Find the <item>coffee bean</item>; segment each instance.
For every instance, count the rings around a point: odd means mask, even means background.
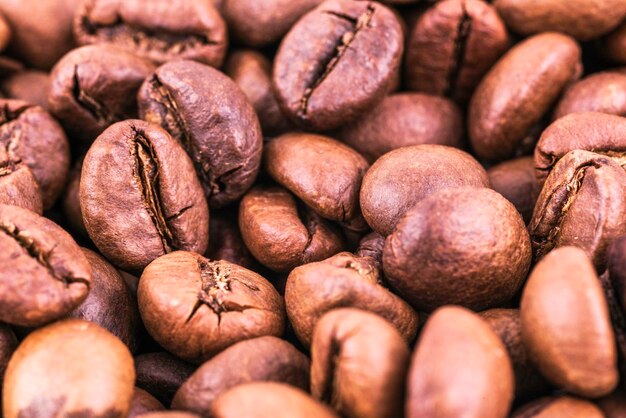
[[[597,402],[603,413],[606,418],[619,418],[625,414],[626,414],[626,407],[625,396],[626,394],[623,386],[620,386],[611,394],[601,399]]]
[[[225,22],[210,1],[200,0],[190,0],[180,3],[173,3],[168,0],[151,0],[148,4],[141,0],[84,0],[76,13],[73,28],[75,38],[79,44],[109,43],[130,51],[135,54],[149,59],[157,63],[162,63],[178,58],[195,60],[216,67],[221,66],[227,47],[227,36]]]
[[[79,305],[87,297],[92,279],[92,272],[88,261],[72,237],[51,221],[25,209],[14,206],[0,205],[0,246],[3,250],[0,255],[0,321],[23,326],[38,326],[63,317]]]
[[[139,388],[143,389],[152,395],[165,405],[169,405],[175,393],[196,369],[193,365],[189,364],[166,352],[145,353],[135,357],[135,365],[137,381],[136,383]]]
[[[8,365],[5,377],[3,391],[3,414],[5,418],[12,418],[26,416],[72,416],[79,414],[90,416],[126,417],[133,393],[133,384],[135,376],[132,357],[126,346],[114,336],[96,324],[82,320],[70,319],[52,324],[30,334],[17,349]]]
[[[591,402],[568,396],[562,396],[560,397],[547,397],[536,400],[525,405],[516,411],[510,418],[557,418],[561,417],[576,418],[605,418],[601,410]]]
[[[422,199],[439,190],[460,186],[489,187],[489,179],[484,169],[467,153],[450,147],[435,145],[416,145],[395,150],[386,154],[375,162],[364,177],[360,193],[361,209],[368,224],[376,231],[385,236],[393,232],[396,225],[406,212]]]
[[[255,180],[259,169],[262,150],[262,136],[258,120],[252,107],[241,90],[227,77],[218,71],[198,63],[187,61],[175,61],[159,67],[153,75],[146,79],[138,95],[140,115],[143,119],[160,125],[179,141],[191,158],[211,207],[221,207],[233,202],[242,196]]]
[[[128,418],[132,418],[152,412],[165,410],[165,407],[155,398],[147,392],[139,388],[135,387],[128,414]]]
[[[156,125],[136,120],[129,120],[112,125],[98,137],[85,157],[80,182],[80,204],[86,229],[99,250],[118,267],[133,271],[139,271],[159,256],[180,249],[202,253],[207,249],[209,212],[200,185],[194,172],[192,163],[180,145],[165,131]]]
[[[36,70],[25,70],[19,71],[3,79],[0,83],[0,91],[5,97],[24,101],[41,107],[48,111],[48,92],[50,80],[49,74],[45,72]]]
[[[216,356],[202,365],[179,389],[172,403],[172,408],[190,411],[205,416],[212,408],[214,401],[219,395],[236,386],[250,382],[269,381],[286,383],[307,391],[309,387],[309,361],[307,357],[285,341],[271,336],[265,336],[240,342],[226,349]]]
[[[535,174],[535,168],[533,156],[526,156],[503,162],[497,165],[492,167],[487,171],[491,185],[495,191],[501,194],[514,205],[523,218],[526,223],[530,222],[539,192],[539,186]]]
[[[621,64],[626,64],[626,23],[623,22],[612,32],[603,39],[601,40],[602,50],[605,56],[614,62]]]
[[[15,156],[9,154],[4,147],[0,147],[0,204],[18,206],[29,210],[41,215],[43,211],[42,198],[39,185],[31,170],[20,160],[15,161],[12,157]]]
[[[2,401],[2,397],[1,393],[2,389],[2,384],[6,368],[13,353],[18,346],[18,341],[12,329],[8,325],[4,324],[0,324],[0,402]]]
[[[65,193],[62,199],[63,212],[72,233],[78,237],[88,239],[88,234],[83,221],[82,212],[80,206],[80,180],[84,155],[77,160],[71,169],[68,176],[68,180],[66,184]]]
[[[589,397],[596,397],[608,394],[616,387],[618,379],[616,347],[607,305],[601,286],[590,260],[582,250],[572,247],[565,247],[551,251],[533,270],[524,289],[521,304],[521,315],[522,337],[532,360],[548,380],[571,393]]]
[[[464,416],[468,418],[472,417],[493,418],[506,417],[513,398],[514,384],[512,367],[504,346],[498,337],[483,320],[468,310],[458,307],[444,307],[436,311],[427,321],[413,355],[409,371],[407,395],[406,416],[417,418],[435,416],[443,418]]]
[[[147,413],[142,415],[142,418],[201,418],[197,415],[180,411],[158,411],[154,412]]]
[[[565,93],[559,103],[554,113],[555,120],[559,118],[571,113],[592,112],[598,112],[626,116],[626,74],[615,72],[604,72],[591,75],[573,84]]]
[[[191,252],[178,251],[158,258],[145,269],[140,279],[138,291],[139,309],[146,329],[159,344],[182,359],[196,363],[205,361],[236,342],[259,336],[269,335],[280,336],[284,329],[284,308],[282,300],[270,283],[258,274],[226,261],[211,261]]]
[[[348,0],[327,0],[300,19],[283,39],[274,62],[273,82],[281,108],[295,123],[318,130],[332,129],[352,120],[381,100],[394,82],[400,63],[403,50],[403,34],[401,25],[396,16],[390,9],[376,2]]]
[[[224,211],[211,213],[210,226],[209,230],[210,232],[209,246],[205,254],[206,258],[217,260],[224,260],[241,266],[251,270],[258,271],[261,267],[245,244],[238,225],[238,220],[237,213],[232,213],[229,208]]]

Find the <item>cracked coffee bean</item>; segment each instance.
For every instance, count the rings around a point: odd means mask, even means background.
[[[344,244],[343,239],[338,228],[318,215],[299,201],[285,189],[278,187],[266,187],[256,186],[241,200],[239,218],[239,225],[244,242],[256,259],[265,266],[277,272],[289,272],[296,267],[308,263],[325,259],[343,250]]]
[[[50,90],[48,99],[50,112],[61,122],[71,138],[89,144],[101,133],[112,124],[119,121],[136,117],[137,111],[136,94],[144,80],[156,68],[149,60],[138,57],[130,52],[105,44],[103,45],[91,45],[75,49],[63,57],[54,67],[50,76]]]
[[[477,85],[488,70],[508,48],[510,42],[505,25],[493,6],[481,0],[445,0],[437,3],[422,14],[412,30],[408,41],[405,62],[407,87],[412,90],[448,97],[463,104],[468,101]]]
[[[404,42],[402,26],[394,12],[377,2],[348,0],[327,0],[300,19],[283,39],[274,62],[273,78],[274,86],[280,106],[292,120],[300,125],[317,130],[333,129],[354,119],[377,103],[381,101],[394,82],[400,65]]]
[[[281,336],[285,325],[283,301],[272,285],[260,275],[237,265],[224,261],[212,261],[191,252],[178,251],[158,258],[145,269],[139,282],[138,297],[140,313],[147,331],[163,347],[182,359],[196,363],[205,361],[231,345],[243,340],[264,335]]]
[[[180,145],[165,131],[156,125],[138,120],[130,120],[114,124],[101,134],[92,145],[84,160],[80,184],[80,204],[84,222],[89,235],[102,254],[120,268],[138,272],[159,256],[177,250],[188,250],[204,253],[208,244],[209,210],[191,161]]]
[[[234,387],[245,383],[265,381],[286,383],[303,390],[309,390],[309,359],[286,341],[270,336],[265,336],[240,342],[226,349],[197,369],[179,389],[172,403],[172,408],[190,411],[202,416],[209,416],[215,399],[221,394]],[[232,366],[237,363],[237,367]]]
[[[521,407],[511,415],[511,418],[582,418],[606,418],[600,409],[591,402],[581,399],[569,396],[562,396],[558,397],[545,397],[531,402]]]
[[[26,164],[19,159],[15,159],[4,147],[0,147],[0,204],[18,206],[24,208],[41,215],[43,211],[42,197],[38,183],[32,172]]]
[[[112,44],[160,64],[175,59],[190,59],[220,68],[227,49],[227,33],[224,21],[210,0],[189,0],[182,2],[172,2],[168,0],[151,0],[147,2],[140,0],[84,0],[75,15],[73,31],[77,42],[82,45],[100,43]]]
[[[181,386],[193,373],[196,369],[196,367],[179,359],[171,354],[164,352],[154,352],[140,355],[134,358],[136,374],[136,385],[152,395],[165,405],[170,405],[172,399],[177,391]]]
[[[558,105],[554,113],[554,118],[557,119],[571,113],[596,112],[611,114],[622,116],[626,116],[626,73],[610,72],[604,72],[591,75],[575,83],[565,92]]]
[[[68,319],[52,324],[33,332],[23,341],[15,352],[7,368],[3,388],[3,412],[5,418],[11,418],[28,416],[37,417],[76,416],[123,418],[127,415],[133,393],[133,384],[135,376],[132,357],[126,346],[110,333],[94,323],[75,319]]]
[[[14,206],[0,205],[0,254],[0,321],[16,325],[31,327],[39,326],[63,317],[82,303],[88,295],[92,278],[92,271],[88,261],[70,235],[51,221],[25,209]]]
[[[487,171],[490,182],[494,190],[502,195],[513,204],[521,215],[525,223],[529,222],[532,216],[533,212],[540,189],[538,182],[535,175],[535,166],[533,157],[527,156],[506,161],[492,167]]]
[[[238,200],[253,184],[258,174],[262,151],[262,135],[257,117],[246,97],[233,81],[220,72],[205,65],[188,61],[175,61],[159,67],[154,74],[146,79],[138,94],[139,111],[142,118],[159,125],[168,131],[186,150],[192,161],[211,207],[223,207]]]

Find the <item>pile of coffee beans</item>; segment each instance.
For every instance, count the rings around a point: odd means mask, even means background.
[[[626,417],[626,0],[0,0],[0,418],[622,418]]]

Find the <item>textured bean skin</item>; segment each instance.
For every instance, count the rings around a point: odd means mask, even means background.
[[[626,116],[626,74],[614,72],[604,72],[591,75],[573,84],[565,93],[554,112],[554,118],[557,119],[571,113],[596,112],[611,114],[622,116]]]
[[[539,399],[523,406],[512,414],[511,418],[559,418],[563,417],[578,418],[604,418],[605,416],[599,408],[591,402],[577,398],[566,396],[560,397],[547,397]]]

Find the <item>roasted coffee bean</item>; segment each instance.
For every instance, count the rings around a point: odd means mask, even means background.
[[[210,412],[215,399],[221,394],[236,386],[251,382],[264,381],[283,382],[307,391],[309,387],[309,359],[289,343],[276,337],[266,336],[240,342],[226,349],[196,370],[180,388],[173,399],[172,408],[194,412],[202,416],[211,417]]]
[[[102,257],[93,251],[83,248],[82,251],[90,264],[92,272],[92,278],[88,296],[77,308],[70,313],[69,317],[85,320],[96,323],[113,334],[126,344],[131,352],[136,351],[139,323],[139,317],[136,303],[126,283],[115,268]]]
[[[224,349],[242,340],[265,335],[282,336],[285,324],[283,301],[270,283],[258,274],[226,261],[212,261],[191,252],[178,251],[158,258],[146,267],[139,281],[138,298],[140,313],[147,331],[163,347],[184,360],[200,363],[212,357]]]
[[[229,28],[235,39],[246,45],[257,47],[265,46],[280,40],[297,20],[302,16],[322,2],[322,0],[265,0],[260,2],[255,0],[226,0],[223,6],[222,11]]]
[[[3,414],[5,418],[13,418],[27,416],[39,417],[68,416],[89,416],[126,417],[131,401],[135,376],[132,357],[126,346],[114,336],[94,323],[75,319],[60,321],[31,333],[16,350],[7,368],[3,388]]]
[[[451,304],[460,305],[476,310],[497,306],[510,300],[521,287],[530,267],[531,259],[530,240],[523,221],[513,205],[502,196],[492,190],[485,188],[462,187],[439,191],[422,200],[406,213],[392,234],[387,237],[383,255],[383,267],[388,283],[406,300],[419,310],[431,311],[440,306]]]
[[[133,418],[152,412],[165,410],[165,407],[154,397],[146,391],[135,386],[132,399],[127,418]]]
[[[311,391],[313,397],[330,405],[343,416],[353,418],[390,418],[403,416],[403,402],[406,374],[408,368],[410,354],[406,343],[396,329],[389,323],[377,315],[355,309],[338,309],[325,314],[316,324],[312,342]]]
[[[18,206],[29,210],[41,215],[43,211],[42,197],[39,185],[31,170],[20,160],[14,161],[4,147],[0,146],[0,204]]]
[[[368,311],[381,316],[396,327],[407,342],[411,342],[417,333],[418,315],[408,304],[381,285],[382,279],[379,259],[368,255],[358,256],[343,252],[321,262],[310,263],[296,268],[288,276],[285,292],[285,301],[288,317],[298,339],[306,346],[310,346],[315,325],[323,314],[335,308],[352,307]]]
[[[510,43],[506,27],[493,6],[482,0],[445,0],[437,3],[421,15],[412,30],[408,41],[405,61],[406,83],[409,89],[452,98],[457,102],[466,103],[483,76],[496,61],[507,49]]]
[[[151,61],[137,56],[116,46],[105,45],[91,45],[75,49],[68,53],[56,64],[51,73],[48,106],[52,114],[59,119],[72,139],[90,143],[101,133],[112,124],[119,121],[137,117],[136,94],[143,81],[155,68]]]
[[[260,267],[259,263],[254,258],[244,242],[242,235],[238,226],[238,220],[237,213],[233,213],[229,208],[224,211],[211,213],[209,233],[210,232],[209,246],[205,254],[207,258],[215,260],[224,260],[241,266],[251,270],[257,271]]]
[[[154,412],[147,413],[142,415],[142,418],[199,418],[199,416],[194,414],[189,413],[180,411],[158,411]]]
[[[599,280],[589,259],[582,250],[574,247],[563,247],[553,251],[537,264],[532,272],[524,289],[521,304],[521,322],[522,338],[533,362],[550,382],[571,393],[587,397],[597,397],[609,394],[616,386],[618,381],[617,358],[614,335],[605,298]]]
[[[227,35],[224,21],[210,0],[189,0],[182,2],[172,2],[168,0],[152,0],[147,3],[142,0],[84,0],[76,13],[74,20],[74,34],[78,44],[108,43],[130,51],[135,54],[152,60],[158,64],[178,58],[195,60],[216,67],[221,66],[227,47]]]
[[[169,405],[176,392],[195,370],[194,366],[183,361],[166,352],[156,352],[139,355],[135,359],[135,363],[137,386],[143,389],[155,397],[163,404]]]
[[[279,106],[272,88],[271,75],[271,62],[263,55],[253,50],[239,50],[230,54],[226,62],[224,71],[236,83],[246,96],[256,112],[265,137],[283,134],[292,129],[292,124],[283,113]],[[266,3],[255,2],[254,4],[261,6]]]
[[[278,272],[288,272],[298,266],[308,263],[325,259],[343,250],[343,239],[339,230],[303,204],[299,202],[285,189],[278,187],[266,187],[256,186],[241,200],[239,216],[239,226],[245,243],[257,260],[267,267]]]
[[[535,150],[534,158],[537,178],[541,187],[558,161],[569,152],[573,150],[583,150],[592,151],[597,154],[601,154],[613,159],[622,166],[624,161],[626,145],[626,118],[599,113],[582,113],[567,115],[553,122],[542,134]]]
[[[472,147],[479,158],[494,161],[500,161],[514,156],[520,147],[524,147],[527,142],[534,143],[534,130],[539,129],[542,119],[567,85],[577,79],[582,71],[580,47],[571,37],[555,33],[544,33],[526,39],[515,46],[498,61],[481,81],[469,105],[468,119],[469,135]]]
[[[175,61],[159,67],[154,74],[146,79],[138,95],[140,115],[144,119],[162,126],[184,147],[192,160],[211,207],[220,207],[233,202],[242,196],[255,180],[259,169],[262,150],[262,136],[258,120],[252,107],[241,90],[230,79],[220,72],[202,64],[189,61]]]
[[[16,72],[0,81],[0,91],[5,97],[24,101],[41,107],[48,111],[48,93],[50,78],[48,73],[36,70],[25,70]]]
[[[491,184],[494,190],[502,195],[514,205],[527,224],[531,219],[539,192],[539,186],[535,174],[535,168],[533,156],[526,156],[503,162],[490,168],[487,172]]]
[[[318,130],[333,129],[357,117],[382,99],[396,79],[403,50],[403,33],[401,24],[393,11],[376,2],[348,0],[327,0],[300,19],[283,39],[274,62],[273,81],[279,104],[285,113],[300,125]]]
[[[92,272],[88,261],[70,235],[51,221],[25,209],[14,206],[0,205],[0,283],[0,321],[23,326],[38,326],[65,316],[87,298],[92,278]]]
[[[559,103],[554,113],[554,118],[557,119],[571,113],[594,112],[598,112],[626,116],[626,74],[615,72],[605,72],[593,74],[575,83],[566,91]]]
[[[525,35],[549,31],[563,32],[581,40],[587,40],[599,37],[616,27],[626,16],[626,3],[620,0],[494,0],[494,5],[508,26],[518,33]]]
[[[417,93],[401,93],[388,96],[375,108],[353,123],[342,128],[337,134],[338,139],[360,152],[371,164],[384,154],[395,149],[407,146],[423,144],[436,144],[462,148],[463,122],[459,108],[452,102],[444,98]]]
[[[487,323],[468,310],[458,307],[444,307],[436,311],[427,321],[413,355],[409,371],[407,395],[406,416],[414,418],[430,417],[449,418],[462,416],[466,418],[502,418],[506,417],[513,399],[514,381],[511,363],[503,344]]]
[[[99,250],[118,267],[133,271],[139,271],[159,256],[180,249],[202,253],[207,249],[209,212],[200,184],[193,169],[193,165],[181,146],[165,131],[156,125],[138,120],[130,120],[112,125],[97,138],[84,159],[80,184],[80,204],[86,229]]]
[[[268,382],[256,382],[237,386],[218,397],[213,404],[211,415],[217,418],[238,418],[242,417],[255,418],[271,417],[276,418],[339,418],[336,414],[330,409],[309,397],[305,392],[282,383]]]
[[[626,414],[626,392],[623,386],[620,386],[611,394],[597,401],[599,407],[600,407],[606,418],[623,418]]]
[[[62,191],[69,169],[69,145],[66,137],[60,125],[42,108],[18,100],[0,99],[0,144],[4,149],[0,158],[0,166],[16,165],[22,162],[30,169],[37,180],[41,190],[44,209],[50,209]]]
[[[0,51],[5,50],[11,39],[12,35],[12,31],[6,18],[4,15],[0,14]]]
[[[2,388],[5,371],[11,357],[18,346],[18,341],[14,332],[8,325],[0,323],[0,404],[2,401]]]
[[[549,397],[541,398],[523,406],[513,413],[511,418],[602,418],[606,418],[598,407],[591,402],[568,396],[562,396],[560,397]]]
[[[619,164],[607,156],[580,150],[573,150],[558,161],[548,177],[538,198],[534,213],[528,228],[530,233],[535,258],[540,258],[556,247],[571,245],[581,248],[592,260],[598,271],[603,271],[606,265],[606,254],[611,241],[621,235],[626,234],[626,173]]]
[[[88,238],[88,234],[83,221],[82,212],[80,206],[80,180],[83,161],[83,156],[76,161],[69,173],[64,195],[62,199],[63,211],[66,220],[70,228],[72,233],[81,238]]]
[[[618,26],[616,30],[612,32],[601,41],[602,51],[607,58],[614,62],[621,64],[626,64],[626,20]]]
[[[372,229],[385,236],[391,233],[405,213],[421,200],[439,190],[462,186],[489,187],[489,179],[484,169],[468,154],[460,150],[440,145],[416,145],[395,150],[386,154],[375,162],[364,177],[360,193],[361,209],[366,220]]]

